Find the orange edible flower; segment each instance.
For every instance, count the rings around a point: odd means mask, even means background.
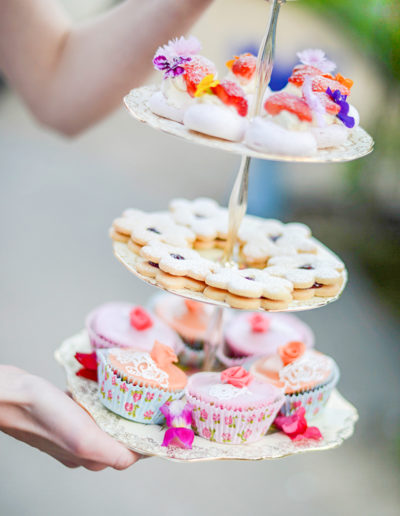
[[[343,77],[340,73],[336,74],[335,79],[337,81],[349,89],[353,86],[354,82],[354,81],[348,78]]]

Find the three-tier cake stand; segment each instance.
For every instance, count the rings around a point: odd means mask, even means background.
[[[139,453],[185,462],[224,459],[258,460],[279,458],[307,451],[326,450],[338,446],[353,433],[354,425],[358,418],[357,410],[335,390],[332,394],[323,413],[314,418],[312,423],[318,426],[323,436],[321,442],[309,441],[293,442],[281,432],[271,431],[257,443],[244,445],[223,445],[196,436],[191,450],[162,447],[163,431],[159,425],[146,425],[126,420],[107,410],[99,401],[96,383],[76,376],[78,365],[74,358],[76,352],[90,352],[90,345],[86,331],[65,341],[56,353],[56,358],[66,369],[68,387],[75,400],[92,415],[97,424],[105,431]],[[312,157],[292,157],[272,155],[251,150],[240,143],[229,142],[188,131],[182,124],[159,117],[149,110],[148,101],[155,88],[147,86],[131,91],[123,101],[133,117],[156,129],[181,137],[190,142],[242,155],[239,171],[229,200],[229,227],[227,244],[222,256],[217,257],[225,267],[234,267],[236,242],[238,230],[247,208],[247,198],[250,158],[297,162],[341,162],[360,158],[373,150],[373,139],[361,128],[354,129],[346,144],[340,148],[321,150]],[[167,289],[159,285],[156,279],[144,276],[136,270],[137,257],[123,242],[113,242],[114,255],[137,277],[146,282],[175,294],[215,305],[207,339],[205,369],[212,370],[217,350],[222,341],[222,328],[224,312],[229,305],[222,301],[215,301],[200,293],[187,290]],[[257,68],[257,93],[251,109],[251,117],[260,112],[263,97],[272,72],[276,28],[280,8],[285,0],[271,0],[270,16],[266,33],[259,52]],[[307,301],[293,301],[285,311],[301,311],[320,307],[338,299],[346,284],[347,274],[344,270],[344,280],[340,293],[330,298],[313,298]],[[319,253],[336,256],[316,240]]]

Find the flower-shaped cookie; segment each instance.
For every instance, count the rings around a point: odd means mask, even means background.
[[[122,216],[117,218],[113,220],[112,226],[110,230],[110,237],[114,240],[123,242],[127,242],[131,235],[132,229],[139,220],[146,215],[143,211],[139,210],[132,209],[128,209],[123,212]]]
[[[131,238],[136,244],[145,245],[154,240],[158,240],[171,245],[182,247],[192,246],[191,245],[195,239],[195,235],[189,228],[176,224],[169,214],[148,214],[137,219],[136,223],[132,223],[131,228]]]
[[[217,238],[226,239],[228,230],[228,213],[226,209],[220,207],[214,200],[207,198],[198,198],[192,201],[184,199],[175,199],[171,201],[169,208],[171,212],[172,216],[176,223],[186,226],[194,232],[199,240],[209,241]]]
[[[333,285],[340,284],[343,278],[341,272],[344,268],[344,264],[340,261],[330,257],[323,257],[312,254],[300,254],[296,256],[277,256],[271,258],[265,271],[274,276],[285,278],[293,283],[295,289],[307,289],[317,285]]]
[[[254,269],[243,269],[243,270],[227,268],[222,268],[217,271],[208,275],[205,280],[206,284],[212,287],[227,291],[238,296],[249,298],[266,298],[274,300],[290,301],[292,297],[293,284],[286,279],[272,276],[264,270]]]
[[[187,276],[196,280],[203,281],[208,274],[217,270],[221,266],[200,256],[196,251],[190,249],[173,247],[157,241],[152,241],[149,245],[145,246],[141,249],[140,254],[150,262],[157,264],[161,270],[174,276]]]
[[[306,225],[298,223],[283,224],[276,220],[271,219],[263,222],[248,226],[243,226],[239,232],[239,239],[243,243],[242,254],[248,264],[259,264],[266,263],[272,256],[289,255],[295,255],[298,253],[315,253],[317,250],[317,246],[311,239],[311,231]]]

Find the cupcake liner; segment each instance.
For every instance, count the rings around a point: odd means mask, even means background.
[[[328,400],[331,393],[335,387],[339,380],[340,376],[339,368],[335,365],[331,379],[326,383],[307,391],[293,394],[285,394],[285,401],[281,408],[280,413],[286,416],[292,415],[296,409],[295,403],[300,401],[306,412],[306,417],[309,419],[318,415],[324,408]]]
[[[115,373],[112,367],[106,363],[106,358],[102,353],[98,353],[98,373],[99,395],[100,400],[104,406],[116,414],[132,421],[148,424],[162,424],[165,420],[164,416],[159,409],[165,402],[181,399],[184,394],[184,390],[174,391],[167,391],[157,388],[139,384],[133,384],[125,380]]]
[[[180,364],[188,367],[197,369],[202,367],[204,362],[205,357],[205,353],[204,349],[202,350],[195,350],[189,346],[184,338],[180,334],[181,340],[182,338],[183,344],[182,349],[179,355],[179,360]]]
[[[196,434],[211,441],[226,444],[243,444],[257,441],[263,437],[270,427],[284,401],[283,395],[275,401],[268,404],[250,409],[241,410],[237,410],[218,407],[202,401],[186,392],[187,401],[193,406],[193,429]]]
[[[224,343],[223,344],[222,346],[218,348],[216,355],[221,364],[227,367],[243,366],[244,363],[252,357],[247,356],[234,358],[233,357],[229,357],[225,354],[224,350],[224,346],[228,345]]]

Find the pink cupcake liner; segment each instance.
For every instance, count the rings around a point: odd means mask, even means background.
[[[186,392],[187,401],[193,406],[193,429],[196,434],[211,441],[226,444],[244,444],[258,441],[264,436],[270,427],[284,401],[284,396],[280,397],[271,403],[249,409],[241,410],[237,410],[224,408],[202,401]]]

